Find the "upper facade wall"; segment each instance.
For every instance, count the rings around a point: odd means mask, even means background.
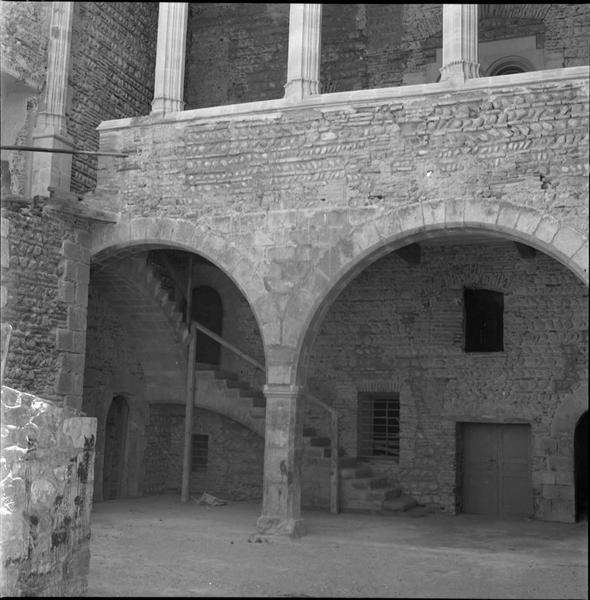
[[[189,16],[185,79],[186,109],[281,98],[286,81],[289,17],[289,4],[191,3]],[[442,35],[442,4],[328,4],[322,6],[321,90],[325,93],[433,82],[437,80],[441,63]],[[590,8],[584,4],[500,5],[479,5],[479,30],[481,75],[490,75],[500,57],[519,56],[524,59],[521,66],[525,71],[584,65],[588,64],[587,36],[590,29]]]
[[[423,201],[455,200],[459,198],[505,200],[547,212],[578,231],[587,221],[587,167],[588,79],[577,78],[489,88],[482,86],[444,93],[435,83],[427,94],[353,102],[353,95],[339,103],[313,102],[313,98],[297,107],[248,114],[248,118],[233,118],[219,110],[214,117],[202,114],[171,115],[169,119],[146,118],[132,122],[103,124],[101,133],[103,150],[129,153],[128,159],[103,158],[100,185],[91,202],[104,201],[104,207],[122,210],[127,217],[165,217],[190,219],[216,219],[223,235],[240,234],[240,218],[249,213],[264,216],[268,211],[390,208]],[[227,228],[222,222],[236,222]]]

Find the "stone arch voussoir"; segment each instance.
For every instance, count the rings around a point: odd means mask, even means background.
[[[310,273],[286,307],[285,322],[290,319],[289,309],[296,315],[296,326],[288,327],[283,343],[295,348],[296,364],[292,365],[293,381],[303,385],[305,378],[301,372],[318,326],[331,302],[355,276],[377,259],[403,246],[430,238],[466,232],[480,232],[494,237],[518,241],[540,250],[564,265],[588,286],[588,235],[562,223],[557,217],[540,210],[490,198],[472,198],[474,199],[438,200],[415,203],[371,214],[365,213],[364,218],[348,219],[352,224],[348,230],[342,232],[342,245],[346,250],[336,254],[331,247],[318,261],[318,271],[322,274]],[[308,305],[305,315],[300,314],[302,305]]]
[[[94,228],[91,237],[91,255],[93,259],[101,262],[111,257],[131,252],[134,246],[153,247],[171,247],[199,254],[214,264],[230,277],[249,303],[257,322],[262,322],[256,311],[256,302],[264,288],[264,283],[260,274],[260,268],[248,253],[239,249],[223,235],[217,234],[208,227],[190,221],[160,217],[142,217],[124,221],[113,225],[99,225]]]

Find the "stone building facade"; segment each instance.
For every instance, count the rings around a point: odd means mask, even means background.
[[[588,41],[590,10],[585,4],[476,5],[366,5],[5,2],[3,11],[4,53],[3,145],[34,144],[95,154],[2,151],[2,319],[14,327],[4,376],[6,384],[79,409],[98,420],[94,499],[181,491],[187,395],[193,399],[190,491],[232,499],[262,500],[260,531],[297,533],[302,529],[301,506],[382,511],[413,502],[443,511],[526,516],[568,522],[580,518],[586,505],[588,353]],[[197,332],[195,391],[190,396],[189,321],[194,319],[223,340]]]

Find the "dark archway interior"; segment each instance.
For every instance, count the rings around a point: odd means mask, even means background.
[[[199,286],[193,289],[192,306],[192,318],[206,327],[218,335],[222,335],[223,308],[221,298],[217,291],[211,287],[207,286]],[[196,358],[197,362],[218,365],[220,364],[220,354],[221,348],[219,343],[203,333],[198,333],[197,337]]]
[[[128,416],[129,411],[127,402],[123,396],[116,396],[113,400],[109,409],[106,423],[105,438],[105,448],[103,478],[103,498],[108,501],[122,496],[121,491],[122,471],[125,460],[124,455]]]
[[[588,519],[588,453],[589,449],[588,444],[588,411],[586,411],[579,420],[576,426],[574,436],[575,473],[576,519],[579,521]]]

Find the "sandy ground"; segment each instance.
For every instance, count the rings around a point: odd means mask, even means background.
[[[315,510],[302,513],[308,533],[300,539],[258,535],[255,525],[262,508],[258,504],[234,503],[218,507],[201,506],[194,502],[184,504],[174,495],[98,503],[93,507],[89,596],[112,597],[134,596],[335,597],[474,598],[588,598],[588,523],[566,524],[519,520],[496,520],[467,515],[386,516],[350,514],[333,515]]]

